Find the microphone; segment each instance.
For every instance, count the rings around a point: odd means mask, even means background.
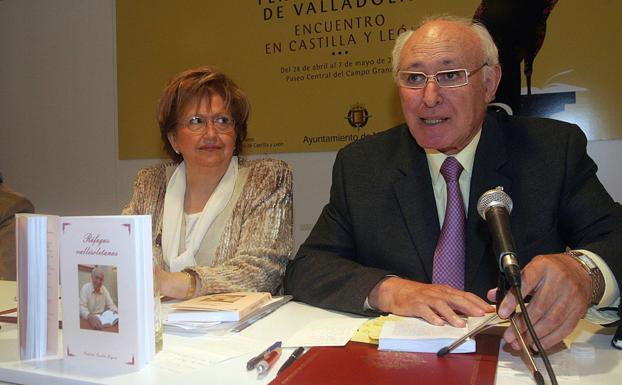
[[[498,257],[499,268],[505,277],[519,304],[527,328],[542,358],[553,385],[558,385],[553,369],[534,329],[520,291],[521,281],[520,270],[515,246],[510,226],[509,215],[513,207],[513,203],[510,197],[504,192],[502,187],[497,187],[483,193],[477,202],[477,210],[481,217],[486,221],[493,240],[493,251]],[[528,365],[537,384],[544,384],[544,378],[537,368],[516,324],[514,317],[510,315],[510,320],[520,346],[528,360]],[[500,298],[505,295],[505,289],[500,275],[497,293],[497,304],[501,302]]]
[[[500,270],[506,277],[511,287],[521,287],[520,267],[510,226],[509,215],[513,207],[513,203],[510,197],[504,192],[502,187],[497,187],[482,194],[477,203],[477,210],[480,215],[488,224],[489,230],[493,239],[493,251],[497,257]]]

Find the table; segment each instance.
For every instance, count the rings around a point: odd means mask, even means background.
[[[245,367],[246,363],[256,352],[197,370],[180,378],[180,373],[173,373],[150,363],[139,372],[127,373],[101,373],[94,369],[88,369],[68,365],[60,357],[52,357],[42,360],[36,360],[29,362],[19,361],[16,324],[3,324],[0,333],[0,380],[19,383],[52,385],[61,384],[121,384],[126,385],[183,383],[184,385],[201,384],[230,384],[234,385],[254,384],[266,384],[276,376],[276,370],[271,371],[268,376],[258,381],[255,372],[246,372]],[[309,320],[322,318],[351,317],[351,315],[342,314],[321,309],[299,303],[289,303],[267,317],[237,334],[262,341],[266,348],[277,340],[283,340],[292,335]],[[280,366],[294,349],[285,349],[276,366]],[[175,337],[165,333],[164,340],[165,352]],[[207,340],[219,338],[230,338],[230,336],[222,337],[199,337]]]
[[[14,281],[4,281],[0,280],[0,311],[16,307],[16,300],[17,290],[16,285]]]
[[[622,351],[611,347],[611,341],[616,328],[606,328],[581,320],[576,329],[563,341],[570,349],[556,348],[548,350],[548,355],[556,375],[559,384],[608,385],[619,385],[622,377]],[[497,370],[496,385],[531,385],[535,384],[528,372],[527,368],[521,358],[515,353],[511,353],[502,343]],[[588,344],[585,346],[594,348],[594,356],[589,359],[583,359],[578,355],[573,354],[574,344]],[[546,383],[550,384],[548,375],[540,358],[536,358],[536,363],[545,378]]]
[[[92,384],[131,385],[154,384],[206,384],[239,385],[250,384],[254,385],[267,384],[276,376],[276,370],[272,370],[265,378],[258,380],[255,373],[245,371],[245,362],[258,352],[247,354],[222,362],[201,367],[186,373],[181,373],[170,371],[158,364],[158,357],[141,371],[128,373],[118,372],[101,373],[97,368],[86,368],[64,362],[62,358],[54,356],[43,359],[23,362],[19,360],[16,325],[3,323],[0,332],[0,380],[17,383],[55,385]],[[615,330],[611,328],[605,328],[582,321],[566,341],[568,345],[578,342],[586,342],[595,347],[595,359],[586,361],[575,360],[567,349],[552,353],[550,357],[557,373],[559,384],[582,384],[618,385],[622,376],[622,352],[610,347],[611,338]],[[349,318],[358,316],[317,308],[297,302],[290,302],[270,315],[237,334],[235,338],[244,337],[257,340],[267,347],[277,340],[285,340],[311,320],[323,318]],[[506,385],[533,384],[525,366],[520,362],[520,358],[501,348],[496,385]],[[164,353],[175,347],[176,336],[165,334],[164,343]],[[0,282],[0,297],[11,295],[10,286]],[[194,337],[205,339],[208,346],[211,341],[233,338],[231,334],[220,337]],[[279,367],[287,358],[293,349],[285,349],[276,366]],[[571,370],[573,376],[563,376],[560,369]]]

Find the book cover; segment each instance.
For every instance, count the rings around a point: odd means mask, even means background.
[[[60,222],[60,246],[62,287],[63,349],[66,360],[85,360],[104,367],[119,367],[138,369],[145,365],[155,355],[153,284],[151,240],[151,216],[108,216],[104,217],[61,217]],[[110,313],[112,320],[101,319]]]
[[[401,385],[407,383],[434,385],[490,385],[494,384],[497,364],[500,337],[495,335],[480,335],[476,336],[477,342],[477,353],[465,354],[449,354],[441,358],[431,353],[423,353],[384,351],[378,350],[375,345],[355,342],[350,342],[344,347],[313,347],[275,378],[270,385],[341,385],[346,384],[369,385]]]
[[[168,321],[171,322],[199,322],[222,321],[224,322],[237,321],[258,309],[271,299],[270,293],[264,292],[235,292],[229,293],[212,294],[195,298],[175,304],[172,311],[168,312]]]

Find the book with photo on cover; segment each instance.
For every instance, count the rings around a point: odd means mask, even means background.
[[[155,354],[154,305],[151,223],[151,216],[125,216],[60,217],[60,237],[60,268],[62,280],[63,351],[66,360],[80,361],[101,367],[139,369],[151,360]]]
[[[226,322],[237,321],[263,306],[271,299],[270,293],[264,292],[235,292],[229,293],[211,294],[195,298],[175,304],[172,309],[168,314],[168,322],[208,322],[217,321]]]

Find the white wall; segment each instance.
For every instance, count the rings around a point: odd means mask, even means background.
[[[116,212],[120,197],[116,188],[117,173],[120,166],[117,162],[115,100],[115,57],[113,0],[96,1],[64,0],[60,1],[4,0],[0,2],[0,167],[7,184],[29,196],[38,211],[63,214],[100,213]]]
[[[119,161],[117,154],[116,103],[115,13],[113,0],[0,0],[0,169],[7,184],[27,195],[35,205],[37,212],[67,215],[117,214],[129,199],[133,178],[140,167],[157,162],[153,160]],[[307,235],[329,194],[331,168],[335,152],[269,155],[287,161],[294,171],[295,221],[295,241],[298,246]],[[599,176],[616,200],[622,201],[622,180],[619,166],[622,162],[622,141],[590,142],[588,150],[600,167]]]

